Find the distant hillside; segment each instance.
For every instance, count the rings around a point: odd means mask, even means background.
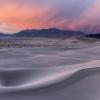
[[[0,32],[0,36],[6,36],[8,35]]]
[[[86,35],[82,32],[78,31],[76,31],[62,30],[54,28],[49,28],[51,29],[42,29],[38,30],[36,29],[28,30],[24,30],[14,34],[14,36],[19,37],[45,37],[50,38],[63,37],[69,37],[78,36],[82,36]]]
[[[87,37],[100,39],[100,33],[95,33],[97,34],[91,34],[85,36]]]

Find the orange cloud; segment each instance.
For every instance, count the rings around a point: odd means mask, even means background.
[[[0,25],[2,28],[6,28],[5,29],[6,32],[7,26],[9,27],[10,25],[14,31],[19,30],[27,28],[40,28],[44,25],[43,24],[44,19],[47,19],[48,17],[46,13],[49,11],[49,8],[45,7],[40,7],[25,5],[20,5],[14,2],[15,3],[8,3],[0,4],[0,24],[2,25]],[[3,23],[3,27],[2,26]],[[5,30],[3,29],[1,29],[3,30]],[[4,26],[5,24],[5,27]]]
[[[61,12],[61,14],[64,13],[57,10],[60,10],[53,7],[51,7],[44,5],[31,5],[22,4],[18,2],[16,1],[18,0],[8,0],[10,1],[6,0],[7,1],[8,2],[4,2],[5,0],[2,0],[0,2],[0,31],[3,32],[15,32],[23,29],[32,28],[45,28],[54,27],[68,29],[74,30],[79,29],[84,31],[85,30],[91,31],[96,30],[100,30],[98,26],[100,25],[99,23],[100,17],[99,10],[100,12],[100,0],[96,0],[94,4],[90,7],[89,7],[82,12],[75,18],[71,18],[67,16],[68,14],[64,17],[62,16],[57,16],[57,14],[60,15]]]

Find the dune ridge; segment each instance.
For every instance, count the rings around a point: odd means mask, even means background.
[[[19,91],[32,89],[34,90],[45,87],[48,87],[52,85],[58,84],[63,81],[66,81],[74,77],[74,81],[78,79],[80,80],[81,78],[86,77],[89,75],[100,73],[100,67],[97,66],[100,64],[100,61],[98,60],[96,61],[94,61],[86,63],[71,65],[67,66],[63,66],[51,68],[39,68],[23,69],[14,69],[6,70],[8,69],[4,70],[0,70],[0,92]]]

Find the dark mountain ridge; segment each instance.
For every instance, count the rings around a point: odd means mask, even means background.
[[[0,33],[0,36],[7,36],[20,37],[38,37],[51,38],[58,38],[63,37],[64,38],[76,36],[85,36],[86,34],[80,31],[75,31],[67,30],[63,30],[54,28],[50,28],[48,29],[41,29],[39,30],[37,29],[23,30],[19,32],[12,34],[6,34]]]
[[[96,34],[91,34],[85,36],[87,37],[100,39],[100,33],[94,33]]]
[[[24,30],[14,34],[14,36],[21,37],[46,37],[51,38],[62,37],[66,37],[79,36],[84,36],[85,34],[85,33],[78,31],[62,30],[54,28],[50,28],[48,29],[44,29],[36,30],[38,29]]]

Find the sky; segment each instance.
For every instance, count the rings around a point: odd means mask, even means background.
[[[21,30],[30,29],[34,29],[51,28],[57,28],[69,30],[79,30],[85,32],[91,33],[92,32],[100,32],[100,0],[0,0],[0,32],[9,33],[13,33],[17,32]]]

